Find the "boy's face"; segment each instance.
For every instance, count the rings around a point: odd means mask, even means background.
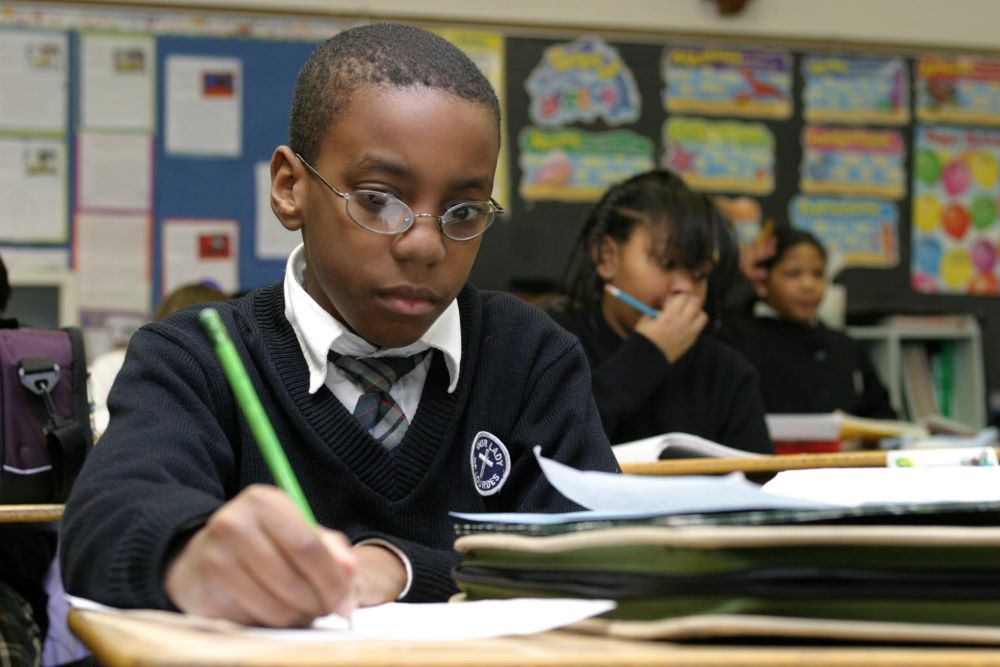
[[[302,230],[306,257],[305,289],[320,305],[369,342],[380,347],[400,347],[418,340],[458,294],[468,276],[483,237],[461,242],[444,237],[435,219],[419,216],[409,230],[399,235],[379,234],[360,227],[347,215],[346,202],[309,174],[287,147],[280,147],[272,162],[272,198],[274,207],[286,228]],[[361,188],[394,194],[416,213],[441,214],[450,207],[466,201],[489,201],[499,151],[496,121],[487,108],[439,89],[368,86],[357,90],[328,131],[313,166],[329,182],[347,195]]]

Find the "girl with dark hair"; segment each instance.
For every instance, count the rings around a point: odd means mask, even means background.
[[[817,314],[827,288],[826,268],[827,258],[826,250],[817,238],[808,232],[789,227],[779,227],[774,233],[775,251],[771,258],[761,264],[767,275],[757,287],[758,299],[754,317],[726,320],[723,330],[723,337],[745,355],[760,373],[765,403],[768,413],[822,413],[839,409],[858,416],[893,419],[896,415],[889,402],[888,395],[864,349],[847,335],[829,328],[818,319]]]
[[[771,449],[756,372],[740,355],[717,340],[713,334],[714,305],[729,279],[737,273],[738,245],[731,227],[706,196],[690,190],[676,174],[666,170],[654,170],[636,175],[610,188],[587,217],[566,271],[568,302],[563,310],[550,313],[562,326],[580,338],[591,365],[594,396],[610,441],[621,442],[673,431],[686,432],[743,450],[770,453]],[[632,296],[631,304],[611,292]]]

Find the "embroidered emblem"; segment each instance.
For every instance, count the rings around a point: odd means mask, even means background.
[[[470,452],[470,463],[473,480],[479,494],[483,496],[492,495],[500,491],[510,473],[511,465],[509,453],[506,447],[497,437],[486,431],[481,431],[474,437]]]

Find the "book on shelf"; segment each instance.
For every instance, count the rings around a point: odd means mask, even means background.
[[[913,420],[918,420],[923,417],[938,413],[935,387],[928,350],[922,342],[904,342],[900,349],[900,357],[903,395],[907,412]]]
[[[947,330],[957,330],[965,328],[973,317],[962,314],[938,314],[934,315],[900,314],[894,314],[883,319],[882,324],[904,330],[920,330],[924,329]]]
[[[729,447],[695,435],[679,432],[673,432],[615,445],[612,448],[619,464],[652,462],[663,459],[698,458],[708,457],[719,458],[735,458],[758,457],[762,454]]]

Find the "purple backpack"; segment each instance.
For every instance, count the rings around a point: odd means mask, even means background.
[[[61,330],[45,330],[25,328],[6,328],[0,329],[0,447],[0,504],[60,503],[65,500],[92,444],[86,381],[87,373],[82,333],[78,328],[69,327]]]

